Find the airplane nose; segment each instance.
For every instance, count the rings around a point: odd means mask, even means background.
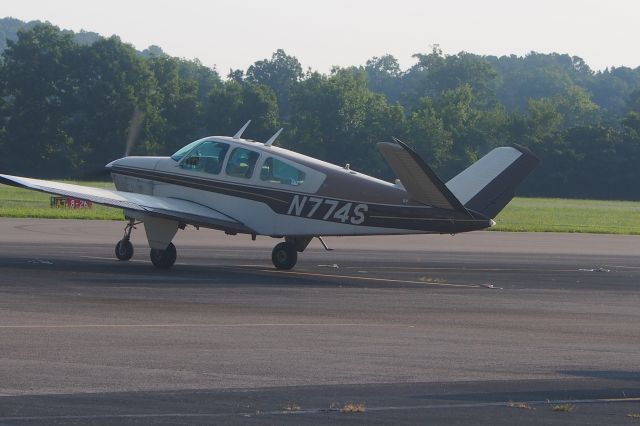
[[[114,160],[109,163],[105,165],[105,168],[109,170],[120,163],[121,163],[122,158],[119,159],[115,160]]]
[[[126,157],[123,157],[108,163],[105,167],[109,170],[121,168],[131,168],[149,170],[154,170],[158,162],[162,160],[163,157],[156,157],[134,156],[130,156]]]

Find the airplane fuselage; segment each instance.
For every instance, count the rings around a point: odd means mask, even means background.
[[[239,222],[236,232],[275,236],[357,235],[427,233],[458,233],[486,228],[492,225],[492,220],[471,211],[467,216],[459,211],[429,206],[412,201],[401,184],[393,184],[360,173],[287,150],[248,140],[225,137],[209,137],[203,139],[181,157],[126,157],[108,164],[117,190],[122,191],[189,201],[205,206]]]

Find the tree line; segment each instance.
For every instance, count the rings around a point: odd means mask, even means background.
[[[46,23],[18,31],[18,40],[8,40],[0,61],[0,172],[30,176],[64,178],[86,178],[109,161],[124,155],[133,119],[141,119],[141,126],[131,150],[131,155],[168,155],[192,140],[208,135],[232,135],[248,118],[253,120],[245,136],[264,141],[280,127],[286,127],[277,144],[337,164],[350,163],[353,169],[389,180],[394,176],[375,149],[375,144],[395,136],[409,143],[446,180],[494,147],[516,143],[531,148],[543,161],[520,192],[528,195],[640,200],[640,68],[619,67],[595,72],[580,58],[567,55],[531,53],[525,56],[482,56],[464,52],[447,56],[436,45],[428,52],[414,55],[416,64],[404,71],[392,55],[373,57],[362,66],[336,67],[327,74],[304,68],[297,59],[281,50],[243,70],[232,70],[224,77],[197,61],[170,57],[157,48],[141,53],[115,36],[79,44],[73,34]]]

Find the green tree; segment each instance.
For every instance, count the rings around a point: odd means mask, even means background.
[[[378,57],[373,57],[366,62],[364,69],[367,75],[369,89],[375,92],[384,94],[389,102],[397,102],[401,100],[402,96],[402,77],[403,73],[396,58],[389,54]]]
[[[495,146],[502,145],[508,142],[508,116],[504,108],[498,105],[491,108],[480,107],[471,85],[465,84],[454,89],[445,90],[437,100],[435,105],[443,124],[443,129],[450,135],[451,143],[441,171],[442,177],[447,179],[453,176],[477,160]]]
[[[352,168],[375,174],[388,173],[380,157],[375,151],[375,144],[394,135],[402,138],[407,133],[403,108],[396,104],[390,106],[381,94],[372,93],[368,88],[365,72],[355,73],[350,69],[335,69],[330,76],[313,73],[306,79],[295,86],[290,99],[293,113],[291,120],[291,130],[285,135],[284,140],[289,147],[336,164],[350,163]]]
[[[17,42],[9,41],[4,56],[1,79],[3,83],[3,100],[6,104],[5,111],[11,114],[4,117],[4,126],[6,133],[3,147],[5,167],[6,172],[43,176],[52,174],[65,177],[80,161],[76,143],[64,126],[66,118],[66,102],[74,87],[74,81],[68,77],[71,72],[67,59],[74,54],[75,47],[71,35],[62,33],[58,28],[48,24],[43,24],[26,31],[19,31]]]
[[[246,84],[231,80],[219,88],[215,88],[210,94],[205,117],[205,124],[210,134],[223,135],[233,135],[247,120],[251,119],[252,123],[244,136],[251,136],[258,140],[265,140],[277,129],[278,123],[277,103],[275,95],[268,86],[256,84]]]
[[[431,98],[423,97],[420,101],[420,105],[410,113],[409,123],[410,141],[417,151],[425,160],[431,166],[437,170],[441,170],[450,158],[453,145],[453,138],[451,133],[445,128],[445,124],[440,113],[436,108]]]
[[[145,60],[136,54],[132,46],[122,43],[116,36],[98,41],[90,46],[79,47],[72,69],[78,84],[74,89],[72,131],[83,149],[87,168],[93,171],[109,161],[127,154],[142,154],[163,152],[158,122],[161,118],[158,111],[161,98],[156,81]],[[140,133],[132,148],[126,146],[132,120],[136,111],[140,111],[144,117]]]
[[[640,68],[633,69],[626,67],[613,67],[596,73],[583,87],[592,94],[591,99],[602,109],[605,116],[610,120],[614,121],[627,112],[627,108],[628,102],[634,91],[640,89]]]
[[[299,61],[293,56],[287,55],[284,50],[280,49],[273,53],[271,59],[266,59],[256,62],[248,68],[246,75],[246,80],[252,84],[261,84],[270,87],[274,92],[277,99],[280,116],[285,119],[289,116],[290,110],[288,100],[289,93],[293,85],[301,80],[303,76],[302,67]]]
[[[190,141],[204,136],[203,121],[203,106],[198,97],[198,81],[193,79],[181,78],[180,73],[182,61],[176,58],[168,57],[154,57],[147,62],[155,78],[161,99],[159,100],[160,104],[158,125],[156,136],[165,153],[173,152]]]
[[[429,54],[420,53],[413,55],[419,61],[404,76],[406,92],[415,99],[424,96],[435,98],[447,90],[452,90],[465,85],[469,86],[476,95],[473,101],[484,106],[494,105],[493,92],[491,83],[496,76],[496,71],[486,59],[480,56],[465,52],[461,52],[455,55],[444,55],[439,47],[435,46]]]
[[[197,92],[198,101],[205,104],[211,91],[215,88],[219,88],[222,85],[222,81],[217,71],[213,68],[206,67],[198,60],[188,60],[173,58],[173,59],[178,61],[179,69],[179,77],[182,79],[192,81],[196,81],[198,89]]]
[[[565,128],[576,126],[587,126],[592,125],[599,121],[599,107],[591,101],[588,92],[579,86],[571,85],[567,89],[563,94],[554,98],[558,111],[563,117],[563,123]]]
[[[497,72],[497,77],[494,81],[494,90],[499,101],[509,110],[516,109],[522,111],[526,108],[529,99],[551,98],[563,95],[571,85],[577,85],[582,87],[593,78],[593,73],[581,58],[554,53],[550,54],[543,54],[531,52],[522,58],[516,55],[485,58]]]
[[[640,112],[640,89],[636,89],[628,96],[628,100],[626,104],[626,111]]]

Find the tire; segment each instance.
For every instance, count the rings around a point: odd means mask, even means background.
[[[167,269],[171,267],[175,262],[177,258],[177,252],[175,246],[170,242],[165,250],[153,249],[150,250],[150,258],[154,266],[159,269]]]
[[[133,246],[129,239],[122,239],[116,244],[115,251],[115,255],[119,261],[127,261],[131,259],[133,255],[134,251]]]
[[[288,270],[292,269],[295,265],[297,261],[297,251],[294,245],[290,243],[286,242],[281,242],[275,246],[272,252],[272,261],[274,265],[277,269],[284,270]]]

